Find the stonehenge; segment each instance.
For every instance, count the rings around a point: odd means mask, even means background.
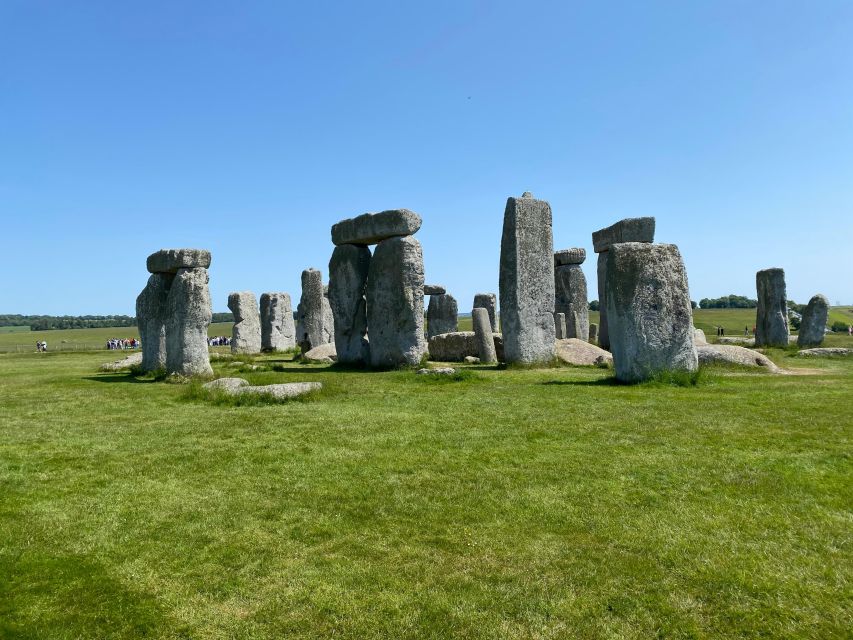
[[[258,354],[261,350],[261,325],[258,304],[254,293],[248,291],[229,293],[227,305],[234,315],[234,323],[232,329],[231,352],[235,354]]]
[[[755,337],[755,347],[770,346],[787,347],[789,335],[788,316],[784,270],[780,268],[770,268],[756,272],[757,301],[757,314]]]
[[[598,294],[600,313],[598,332],[598,345],[605,349],[610,349],[608,314],[605,302],[606,298],[607,266],[607,253],[614,244],[630,242],[652,243],[654,239],[655,221],[654,217],[641,217],[624,219],[608,227],[598,230],[592,234],[594,252],[598,254],[597,272],[598,284]]]
[[[798,337],[798,344],[801,348],[816,347],[822,344],[825,335],[829,306],[829,301],[823,294],[817,294],[810,299],[802,314]]]
[[[434,295],[430,295],[430,300],[427,309],[427,338],[444,333],[456,332],[458,329],[458,305],[456,300],[452,295],[445,293]]]
[[[367,312],[365,294],[371,258],[371,253],[367,246],[343,244],[335,247],[329,263],[329,277],[328,298],[333,316],[334,336],[338,361],[344,363],[362,363],[367,361],[369,356],[369,345],[367,341]]]
[[[497,358],[490,318],[487,310],[483,308],[476,308],[472,310],[473,326],[477,344],[479,361],[484,364],[488,364],[497,362]]]
[[[275,293],[263,293],[260,298],[261,347],[261,351],[286,351],[296,346],[296,336],[291,299],[288,293],[279,292]]]
[[[446,287],[439,285],[424,285],[424,295],[426,296],[439,295],[446,294]]]
[[[209,362],[207,343],[207,330],[212,318],[212,308],[208,285],[209,279],[207,269],[211,262],[210,252],[202,249],[164,249],[151,254],[147,259],[147,269],[152,274],[136,302],[137,319],[143,348],[142,369],[149,372],[164,369],[170,374],[205,377],[212,376],[213,372]]]
[[[588,342],[593,344],[597,344],[598,338],[598,323],[590,323],[589,328],[589,335]]]
[[[472,309],[479,308],[485,308],[488,313],[493,333],[498,332],[498,324],[496,311],[497,309],[497,301],[495,293],[475,293]]]
[[[361,245],[373,245],[392,237],[413,235],[421,228],[422,220],[418,214],[406,209],[388,210],[377,213],[366,213],[357,217],[343,220],[333,225],[331,231],[332,241],[337,247],[344,244]]]
[[[552,361],[555,353],[554,293],[554,270],[552,224],[552,212],[548,202],[535,199],[528,191],[519,198],[509,197],[505,209],[501,247],[499,282],[500,309],[505,361],[509,363],[542,363]]]
[[[555,326],[555,335],[557,340],[561,340],[566,338],[566,330],[567,332],[566,323],[566,317],[565,313],[554,312]]]
[[[587,284],[581,265],[586,260],[586,251],[582,247],[554,252],[555,288],[555,312],[564,314],[565,322],[565,330],[560,338],[576,338],[587,341],[589,337],[589,322]]]
[[[304,353],[313,348],[329,342],[328,336],[334,332],[327,326],[328,320],[325,303],[325,292],[320,271],[312,268],[303,271],[301,278],[302,289],[300,301],[297,307],[296,330],[296,341]]]
[[[637,382],[649,379],[660,373],[678,371],[692,372],[698,368],[698,357],[693,338],[694,332],[686,271],[679,251],[676,245],[629,242],[612,244],[607,252],[606,281],[606,299],[611,350],[617,379],[624,382]]]
[[[444,362],[463,362],[466,358],[474,357],[479,359],[480,349],[477,335],[475,331],[464,331],[437,335],[429,340],[429,352],[430,360]],[[494,332],[492,336],[498,362],[503,360],[503,344],[502,335]]]

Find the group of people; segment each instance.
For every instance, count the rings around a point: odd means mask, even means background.
[[[230,345],[231,341],[230,337],[222,336],[218,336],[214,337],[208,337],[208,346],[226,346]]]
[[[47,350],[47,345],[46,341],[37,341],[36,345],[38,353],[39,352],[46,352]]]
[[[108,340],[105,347],[109,350],[122,349],[134,349],[139,348],[141,344],[140,340],[136,338],[118,339],[113,338]]]

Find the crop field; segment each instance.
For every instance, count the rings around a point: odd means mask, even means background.
[[[224,359],[213,362],[217,375],[241,375],[254,383],[323,381],[323,392],[304,401],[238,406],[204,400],[195,386],[160,382],[126,373],[98,373],[108,352],[0,353],[0,637],[5,638],[651,638],[848,638],[853,620],[853,358],[806,360],[780,349],[769,354],[789,375],[771,375],[726,368],[705,370],[696,385],[615,385],[607,369],[572,367],[525,370],[472,366],[455,379],[426,379],[409,370],[374,372],[298,363],[280,354],[258,357],[254,369]]]

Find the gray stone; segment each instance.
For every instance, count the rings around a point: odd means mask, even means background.
[[[433,337],[429,342],[429,352],[430,360],[440,362],[463,362],[466,357],[479,357],[480,350],[478,341],[474,331],[441,334]],[[493,333],[493,340],[498,361],[503,359],[503,344],[502,335],[498,333]]]
[[[136,300],[136,314],[142,349],[142,356],[141,369],[148,372],[166,368],[166,324],[168,310],[167,306],[168,294],[175,275],[155,273],[150,276],[145,287]]]
[[[470,356],[466,356],[463,361],[464,363],[469,364],[479,364],[480,362],[480,358],[478,357]]]
[[[755,343],[756,347],[773,346],[786,347],[789,343],[788,313],[784,270],[780,268],[772,268],[758,271],[756,275],[757,297],[758,298]]]
[[[101,365],[100,370],[103,371],[120,371],[132,368],[133,367],[142,364],[143,358],[143,352],[136,352],[123,359]]]
[[[853,355],[853,349],[837,347],[836,348],[826,347],[821,348],[816,348],[806,349],[798,351],[798,356],[805,357],[822,357],[845,356]]]
[[[561,340],[566,338],[566,317],[565,313],[559,312],[554,312],[555,324],[555,336],[557,340]]]
[[[211,377],[213,373],[209,360],[207,338],[207,331],[212,318],[212,307],[208,285],[209,277],[206,268],[194,268],[192,269],[179,269],[175,276],[169,291],[167,302],[166,345],[166,368],[168,373],[189,377]]]
[[[324,290],[321,271],[312,268],[302,271],[301,279],[302,289],[300,301],[297,308],[296,328],[297,332],[297,343],[304,353],[315,347],[328,343],[324,329],[325,320],[324,313]]]
[[[475,308],[472,313],[473,325],[477,346],[479,362],[488,364],[497,362],[497,357],[489,315],[487,310],[483,308]]]
[[[772,373],[780,373],[779,367],[763,354],[740,346],[715,344],[701,344],[696,346],[699,364],[704,365],[717,363],[738,365],[752,367],[761,367]]]
[[[817,294],[811,298],[805,309],[803,310],[798,338],[798,345],[801,347],[817,347],[824,341],[829,308],[829,301],[823,294]]]
[[[447,376],[451,376],[456,374],[456,369],[448,367],[440,367],[436,368],[423,368],[416,371],[417,375],[424,375]]]
[[[422,218],[416,213],[406,209],[384,211],[377,213],[366,213],[357,217],[343,220],[333,225],[331,229],[332,241],[335,245],[349,244],[364,245],[375,244],[392,237],[413,235],[421,228]]]
[[[592,344],[596,344],[598,339],[598,329],[599,325],[596,323],[590,323],[589,328],[589,335],[588,342]]]
[[[556,357],[563,363],[580,366],[599,366],[606,364],[612,363],[613,357],[609,352],[582,340],[575,338],[557,340],[556,345]]]
[[[424,285],[424,294],[429,296],[446,294],[446,288],[440,285]]]
[[[386,367],[417,364],[425,353],[423,288],[424,284],[423,254],[420,243],[413,236],[402,236],[383,240],[377,245],[371,261],[367,285],[368,320],[371,366]]]
[[[255,354],[261,352],[261,327],[258,303],[254,293],[249,291],[229,293],[227,305],[234,315],[234,323],[232,329],[231,350],[232,354]]]
[[[626,382],[638,382],[667,371],[695,371],[698,367],[697,353],[693,340],[692,315],[686,271],[678,247],[670,244],[622,243],[612,245],[608,253],[607,276],[607,308],[611,347],[617,379]]]
[[[323,386],[321,382],[299,382],[297,383],[285,383],[256,386],[243,386],[236,389],[235,393],[239,395],[260,395],[269,396],[277,400],[284,400],[298,397],[321,390]]]
[[[211,255],[208,250],[184,248],[180,249],[162,249],[147,257],[147,268],[150,273],[165,273],[176,274],[179,269],[209,268],[211,261]]]
[[[335,362],[337,359],[337,354],[336,345],[332,343],[328,343],[314,348],[303,354],[303,357],[307,362],[329,364]]]
[[[369,344],[366,338],[367,330],[367,322],[365,294],[371,259],[370,249],[365,246],[342,244],[334,249],[329,265],[329,303],[333,314],[334,342],[336,346],[338,361],[344,363],[363,363],[369,361]]]
[[[294,322],[291,299],[288,293],[282,292],[275,293],[263,293],[260,298],[261,347],[262,351],[285,351],[296,346]]]
[[[458,329],[458,305],[456,300],[451,294],[439,294],[435,295],[431,295],[427,311],[427,338],[444,333],[456,332]]]
[[[242,378],[230,377],[216,379],[203,385],[203,388],[210,390],[221,390],[227,393],[234,394],[239,388],[249,386],[249,382]]]
[[[708,344],[704,331],[698,328],[694,328],[694,337],[693,335],[694,344],[701,345]]]
[[[485,308],[489,315],[492,331],[494,333],[498,332],[497,305],[497,299],[495,293],[476,293],[474,299],[473,308]]]
[[[560,266],[571,265],[580,265],[586,260],[586,252],[584,248],[571,248],[554,252],[554,262],[555,268]]]
[[[593,232],[592,238],[595,253],[607,252],[613,244],[630,242],[649,243],[654,242],[655,222],[655,217],[640,217],[638,218],[627,218],[619,221],[608,227]]]
[[[597,275],[599,310],[599,318],[597,340],[599,346],[604,349],[610,349],[610,344],[607,320],[606,290],[607,272],[607,260],[608,252],[598,253],[597,266]]]
[[[562,336],[568,338],[576,338],[587,341],[589,333],[589,308],[586,278],[580,266],[581,265],[563,265],[555,268],[555,312],[565,314],[566,331]]]
[[[547,202],[529,197],[515,198],[510,196],[505,209],[501,249],[499,287],[502,331],[504,342],[504,356],[507,362],[542,363],[551,361],[554,356],[555,329],[554,320],[554,269],[551,207]]]
[[[322,301],[323,315],[323,338],[324,344],[334,344],[334,316],[329,299],[327,289],[326,287]]]

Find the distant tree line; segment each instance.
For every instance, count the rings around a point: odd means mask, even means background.
[[[0,326],[29,326],[32,331],[37,331],[62,329],[102,328],[115,327],[132,327],[137,325],[136,317],[124,315],[94,315],[72,316],[68,315],[62,316],[38,315],[0,314]],[[214,313],[212,322],[233,322],[233,314],[229,312]]]
[[[740,296],[733,294],[714,299],[710,298],[704,298],[699,301],[699,306],[703,309],[710,309],[737,308],[742,309],[757,308],[757,300],[748,298],[744,296]]]

